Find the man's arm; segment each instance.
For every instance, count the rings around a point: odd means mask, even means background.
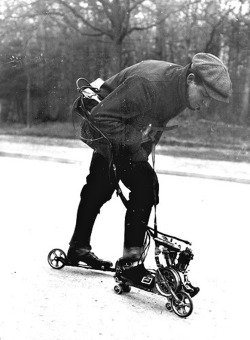
[[[126,146],[135,160],[142,160],[147,159],[147,155],[145,151],[141,146],[143,135],[143,123],[147,121],[147,113],[153,110],[155,94],[151,83],[147,80],[137,76],[128,78],[111,93],[99,104],[91,111],[90,119],[93,124],[105,134],[105,135],[115,147],[121,145]]]

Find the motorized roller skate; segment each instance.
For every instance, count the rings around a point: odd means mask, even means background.
[[[180,317],[187,317],[193,312],[193,306],[192,297],[196,295],[199,291],[199,288],[192,285],[188,279],[187,274],[187,268],[191,259],[193,259],[193,255],[190,248],[181,251],[181,246],[173,243],[173,237],[162,233],[157,233],[162,237],[155,237],[151,229],[148,226],[147,235],[147,248],[149,247],[150,239],[153,239],[155,243],[155,258],[157,269],[153,270],[148,270],[143,266],[147,251],[145,248],[144,256],[141,260],[132,262],[128,259],[122,259],[118,260],[115,266],[115,273],[114,277],[117,284],[115,285],[114,289],[117,294],[120,294],[124,292],[130,292],[131,286],[163,296],[167,299],[166,307],[168,311],[173,311]],[[177,241],[190,244],[190,242],[176,238]],[[165,260],[163,265],[161,262],[160,258],[161,254]]]

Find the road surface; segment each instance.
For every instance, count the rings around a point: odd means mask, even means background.
[[[190,267],[189,277],[193,283],[200,286],[201,291],[194,299],[194,310],[191,316],[184,320],[165,310],[165,302],[162,297],[134,289],[129,294],[117,295],[113,292],[114,281],[111,274],[82,270],[78,268],[67,268],[57,271],[49,267],[46,257],[49,251],[56,247],[66,250],[73,230],[81,186],[85,181],[91,154],[86,150],[81,164],[67,164],[36,160],[4,157],[0,158],[0,207],[1,271],[0,340],[55,340],[110,339],[119,340],[144,339],[171,340],[190,339],[194,340],[231,339],[242,336],[248,330],[248,278],[248,241],[250,189],[249,184],[159,174],[160,188],[160,204],[157,209],[159,230],[192,241],[192,248],[195,255]],[[97,219],[92,239],[93,250],[100,256],[115,261],[122,253],[124,208],[116,195],[105,205]],[[148,266],[153,267],[152,248],[146,261]]]

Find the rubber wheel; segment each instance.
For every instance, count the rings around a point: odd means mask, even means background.
[[[156,286],[161,295],[166,295],[170,296],[170,290],[166,287],[164,283],[167,281],[171,288],[175,293],[180,287],[180,281],[181,283],[180,277],[177,271],[171,268],[168,268],[166,267],[161,271],[162,277],[158,271],[156,273]],[[163,280],[162,278],[163,275]]]
[[[171,303],[167,302],[165,306],[167,310],[171,312],[172,310],[172,308]]]
[[[171,302],[172,308],[176,315],[177,315],[180,317],[187,317],[192,314],[193,308],[193,303],[191,297],[186,293],[182,291],[176,293],[177,296],[180,301],[176,301],[173,297]]]
[[[50,251],[47,258],[49,265],[54,269],[60,269],[64,267],[66,262],[66,255],[63,250],[59,249],[54,249]]]
[[[131,287],[129,285],[125,284],[121,286],[123,287],[122,288],[123,292],[128,293],[131,291]]]
[[[122,294],[123,290],[121,285],[115,285],[114,287],[114,291],[118,294]]]

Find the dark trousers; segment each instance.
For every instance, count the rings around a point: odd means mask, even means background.
[[[159,187],[156,173],[148,162],[130,162],[128,158],[123,158],[115,161],[117,169],[117,179],[121,181],[130,191],[128,205],[125,218],[124,248],[137,247],[142,247],[145,235],[145,226],[147,226],[151,211],[154,204],[158,204],[158,195]],[[98,153],[94,153],[92,159],[90,166],[90,171],[85,184],[81,192],[81,197],[78,209],[75,229],[69,245],[91,250],[90,241],[91,235],[94,223],[102,205],[110,199],[115,190],[115,182],[106,159]]]

